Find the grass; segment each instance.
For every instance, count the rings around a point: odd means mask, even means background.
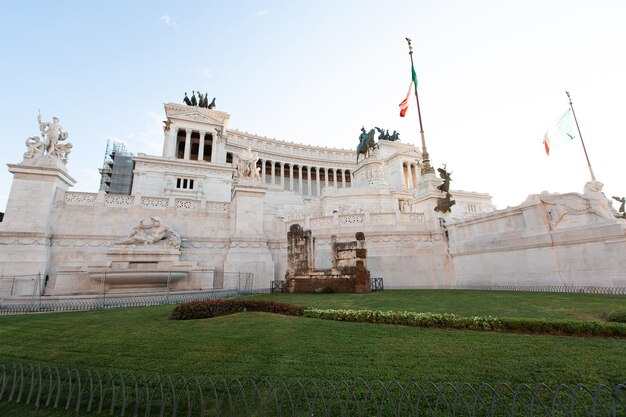
[[[626,297],[605,295],[587,294],[514,292],[502,291],[440,290],[402,290],[400,291],[387,291],[365,294],[271,294],[250,296],[250,298],[270,300],[323,309],[360,309],[406,311],[441,313],[452,313],[463,316],[488,315],[504,317],[594,320],[604,321],[613,311],[626,310]]]
[[[88,312],[0,317],[0,361],[74,366],[84,368],[129,370],[237,377],[364,379],[390,379],[443,382],[500,383],[617,383],[626,381],[626,340],[475,332],[336,322],[251,312],[203,320],[175,321],[167,319],[173,305]],[[540,306],[546,316],[561,318],[600,317],[624,301],[624,297],[449,291],[392,291],[365,295],[291,295],[267,296],[274,300],[321,307],[410,309],[416,311],[449,311],[461,314],[499,314],[498,304],[510,315],[534,318],[533,306]],[[441,307],[438,300],[450,308]]]

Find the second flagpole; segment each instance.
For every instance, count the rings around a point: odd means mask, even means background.
[[[425,139],[424,131],[422,123],[421,113],[416,83],[414,79],[413,85],[417,104],[417,108],[420,127],[420,131],[422,147],[422,162],[421,175],[434,174],[434,170],[430,163],[429,157],[426,146]],[[411,39],[405,38],[407,40],[409,48],[409,56],[410,54],[412,73],[414,70],[414,66],[412,54],[413,54],[411,43]],[[413,72],[412,75],[413,78]]]

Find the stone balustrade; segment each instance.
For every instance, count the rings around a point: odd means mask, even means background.
[[[205,211],[223,213],[228,213],[230,209],[230,202],[210,201],[191,199],[168,197],[140,196],[132,195],[119,195],[107,194],[102,196],[97,193],[77,192],[66,192],[63,200],[65,206],[91,206],[120,207],[130,207],[139,206],[150,209],[165,209],[170,208],[188,210]]]

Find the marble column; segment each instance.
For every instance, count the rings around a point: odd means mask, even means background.
[[[341,172],[341,180],[342,188],[344,188],[346,187],[345,174],[345,169],[342,169]]]
[[[408,162],[407,165],[407,170],[408,188],[410,189],[414,188],[412,177],[411,168],[411,166]]]
[[[337,170],[335,167],[333,170],[333,185],[336,189],[337,187]]]
[[[276,181],[275,180],[275,166],[276,162],[275,161],[271,161],[271,185],[275,185]]]
[[[281,190],[284,190],[285,186],[284,187],[285,183],[284,167],[284,163],[282,162],[277,163],[279,164],[280,172],[279,171],[280,180]]]
[[[188,160],[190,159],[191,145],[191,136],[192,132],[190,129],[186,129],[186,134],[184,151],[184,155],[183,159]]]
[[[322,191],[322,179],[320,176],[320,174],[322,170],[323,169],[319,167],[315,167],[315,182],[317,186],[316,188],[317,190],[317,194],[318,198],[319,196]]]
[[[178,127],[170,125],[170,130],[164,132],[165,139],[163,149],[162,156],[168,158],[175,157],[176,153],[176,143],[177,139]]]
[[[310,196],[312,196],[312,189],[311,166],[307,166],[307,172],[308,176],[307,181],[308,185],[307,194]]]
[[[290,191],[293,191],[294,189],[293,165],[291,162],[289,165],[289,175],[290,187]]]
[[[204,155],[204,148],[205,138],[206,132],[201,131],[200,130],[199,135],[200,133],[199,140],[198,161],[203,161]]]
[[[265,159],[260,159],[261,163],[261,173],[262,183],[265,184],[266,182],[266,170]]]
[[[412,176],[414,187],[417,187],[418,181],[418,168],[417,164],[412,164]]]
[[[299,189],[298,190],[300,194],[304,194],[303,191],[303,182],[302,169],[302,165],[298,165],[299,183]]]
[[[328,189],[329,185],[329,181],[328,179],[329,175],[328,170],[329,170],[328,168],[324,168],[325,178],[325,189]]]

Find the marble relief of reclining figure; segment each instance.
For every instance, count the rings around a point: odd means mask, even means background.
[[[134,245],[141,244],[145,246],[164,241],[165,245],[174,248],[179,249],[181,245],[181,240],[180,235],[168,226],[164,225],[159,217],[151,217],[149,221],[143,220],[136,226],[132,230],[128,237],[113,243],[116,245]]]

